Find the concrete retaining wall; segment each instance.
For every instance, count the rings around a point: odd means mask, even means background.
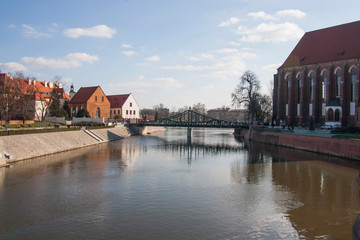
[[[0,166],[5,165],[6,163],[5,159],[4,152],[3,140],[1,138],[0,140]]]
[[[121,139],[130,136],[128,129],[121,125],[120,127],[90,130],[103,139],[103,141],[99,141],[84,131],[84,130],[63,132],[30,134],[22,135],[6,136],[0,137],[0,141],[3,141],[4,149],[5,152],[10,155],[10,159],[5,160],[9,163],[50,154],[71,150],[88,146],[110,141]]]
[[[297,149],[309,151],[331,155],[336,156],[348,158],[356,160],[360,160],[360,140],[343,139],[314,136],[303,135],[283,133],[269,132],[263,131],[253,130],[252,139],[254,141],[270,144],[282,146],[289,147]]]
[[[142,135],[145,135],[150,134],[156,132],[164,131],[166,130],[165,127],[148,126],[147,126],[146,127],[142,127],[139,129],[139,133]]]

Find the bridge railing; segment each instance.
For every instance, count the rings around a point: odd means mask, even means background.
[[[187,111],[173,115],[172,116],[155,121],[142,122],[138,125],[143,126],[162,126],[183,127],[206,127],[229,128],[248,128],[248,123],[234,122],[217,119],[201,114],[189,109]]]

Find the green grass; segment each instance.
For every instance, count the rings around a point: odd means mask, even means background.
[[[342,133],[338,134],[335,134],[331,137],[336,138],[351,139],[360,139],[360,134],[350,133]]]

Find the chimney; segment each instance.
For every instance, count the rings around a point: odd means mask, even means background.
[[[49,82],[45,81],[44,84],[45,88],[47,88],[47,83]]]
[[[62,83],[59,83],[58,86],[60,88],[62,88]]]
[[[53,82],[49,82],[49,87],[52,88],[53,88]]]
[[[36,86],[36,80],[33,80],[33,85]]]
[[[29,86],[31,86],[31,84],[32,80],[30,78],[28,81]]]

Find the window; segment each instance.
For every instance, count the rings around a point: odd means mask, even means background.
[[[313,71],[310,75],[309,80],[309,88],[310,102],[314,101],[313,100],[313,96],[314,82],[314,75]]]
[[[130,115],[132,115],[132,110],[130,110]]]
[[[118,110],[118,114],[120,115],[120,110]]]
[[[99,118],[100,118],[100,108],[97,108],[96,113],[96,117]]]
[[[102,96],[102,102],[104,102],[104,96]]]
[[[290,102],[289,101],[289,96],[290,86],[290,82],[287,77],[286,81],[287,79],[286,85],[287,83],[286,90],[286,103]]]
[[[132,102],[130,102],[130,107],[132,107]]]
[[[328,111],[328,121],[333,121],[333,110],[330,108]]]
[[[335,112],[335,121],[340,121],[340,112],[338,108]]]
[[[97,96],[95,96],[95,103],[97,100]]]
[[[355,102],[355,98],[356,82],[357,77],[356,73],[356,70],[354,66],[351,71],[351,102]]]
[[[336,73],[336,96],[339,97],[340,97],[341,89],[341,70],[339,69]]]
[[[326,69],[323,73],[322,78],[322,101],[325,102],[326,100],[326,93],[327,77],[327,72]]]
[[[134,109],[133,114],[136,115],[136,111]]]
[[[128,115],[128,110],[126,110],[126,115]]]
[[[297,77],[298,86],[297,91],[297,103],[300,103],[301,97],[301,77],[300,73]]]

